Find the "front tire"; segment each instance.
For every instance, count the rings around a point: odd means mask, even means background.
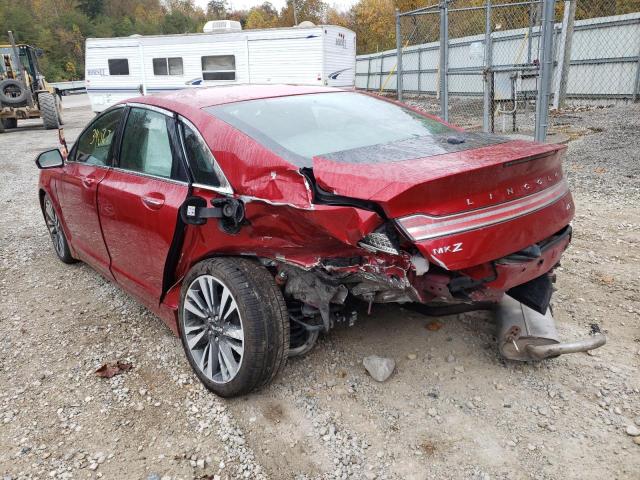
[[[58,257],[63,263],[70,264],[74,263],[77,261],[71,254],[70,249],[59,218],[54,208],[51,199],[46,193],[43,199],[43,211],[46,223],[54,249]]]
[[[182,344],[191,367],[205,387],[222,397],[231,397],[245,394],[271,381],[283,367],[286,361],[289,342],[289,321],[285,302],[271,275],[265,268],[250,260],[239,258],[216,258],[203,261],[193,267],[185,278],[182,288],[179,315],[179,327]]]

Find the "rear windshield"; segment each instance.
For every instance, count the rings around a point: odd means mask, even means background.
[[[334,92],[291,96],[254,100],[227,104],[206,108],[205,110],[233,126],[291,162],[298,166],[311,166],[311,159],[316,156],[334,156],[329,154],[415,139],[457,133],[456,131],[437,121],[421,115],[411,110],[392,103],[354,92]]]

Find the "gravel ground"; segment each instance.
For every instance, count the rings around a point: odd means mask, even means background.
[[[178,342],[160,320],[84,264],[65,266],[55,258],[36,199],[37,171],[32,161],[39,151],[56,146],[56,133],[42,130],[38,122],[22,122],[18,131],[0,135],[0,336],[0,478],[217,479],[231,478],[316,479],[639,479],[640,441],[626,433],[640,427],[640,216],[638,184],[640,107],[571,112],[563,117],[572,133],[566,165],[577,205],[573,243],[563,260],[553,305],[561,335],[567,339],[587,334],[590,323],[599,323],[610,342],[592,355],[575,354],[533,365],[508,363],[498,357],[490,315],[481,311],[439,319],[442,328],[424,328],[434,320],[395,306],[375,307],[372,315],[362,314],[354,327],[338,328],[323,338],[307,357],[291,361],[275,383],[248,397],[224,401],[205,391],[192,374]],[[361,364],[363,357],[373,354],[395,358],[397,371],[383,384],[372,381]],[[66,136],[72,141],[92,115],[85,107],[67,110]],[[112,379],[98,378],[93,372],[106,361],[130,362],[134,368]]]

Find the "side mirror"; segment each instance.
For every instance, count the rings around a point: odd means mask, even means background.
[[[35,163],[39,169],[44,169],[62,167],[64,162],[61,152],[57,149],[53,149],[40,153],[36,159]]]

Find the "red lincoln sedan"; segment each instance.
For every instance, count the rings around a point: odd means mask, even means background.
[[[384,302],[411,303],[429,307],[499,304],[508,296],[530,316],[507,324],[501,349],[508,358],[538,359],[598,345],[559,344],[554,335],[531,334],[531,313],[547,318],[554,269],[570,240],[574,206],[560,165],[566,147],[513,140],[488,134],[466,132],[402,104],[353,91],[301,86],[231,86],[187,90],[168,95],[135,98],[104,111],[87,126],[64,159],[58,149],[39,155],[39,200],[58,257],[66,263],[82,260],[136,297],[180,336],[191,367],[207,388],[222,396],[242,395],[271,380],[282,368],[288,356],[303,354],[312,348],[320,332],[327,332],[336,322],[356,320],[351,299],[371,305]]]

